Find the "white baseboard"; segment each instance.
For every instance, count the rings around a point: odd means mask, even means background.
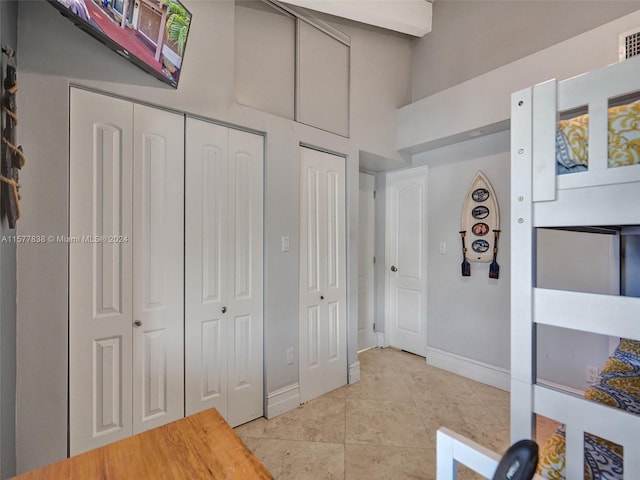
[[[573,387],[567,386],[554,382],[540,378],[537,378],[536,383],[543,386],[548,387],[555,390],[564,391],[570,393],[579,397],[583,397],[586,390],[581,390]]]
[[[349,365],[348,379],[348,383],[351,384],[355,383],[359,381],[360,381],[360,363],[361,362],[357,361]]]
[[[510,374],[509,370],[455,354],[427,346],[427,362],[428,364],[474,380],[506,391],[510,391]]]
[[[298,383],[296,383],[267,394],[266,418],[270,419],[287,412],[296,408],[301,404],[300,399],[300,388]]]

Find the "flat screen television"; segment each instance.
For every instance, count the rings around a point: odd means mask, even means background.
[[[78,26],[145,71],[177,89],[192,16],[179,0],[47,0]]]

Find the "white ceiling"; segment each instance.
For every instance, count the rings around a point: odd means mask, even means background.
[[[432,3],[426,0],[281,0],[286,3],[337,16],[418,37],[422,37],[431,31],[432,19]]]

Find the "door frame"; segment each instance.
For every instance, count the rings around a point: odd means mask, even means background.
[[[376,280],[375,263],[376,241],[375,235],[376,205],[375,205],[377,181],[376,174],[361,170],[358,173],[358,189],[360,195],[361,191],[362,182],[362,175],[366,175],[372,177],[373,183],[371,200],[373,209],[371,213],[371,225],[367,225],[367,230],[363,231],[361,222],[358,223],[358,258],[360,261],[362,243],[362,239],[366,235],[371,243],[371,258],[367,260],[371,262],[367,267],[371,282],[371,290],[368,294],[373,298],[367,298],[368,303],[370,299],[371,315],[371,321],[366,328],[371,327],[370,338],[370,345],[363,348],[360,344],[360,339],[359,324],[362,305],[360,305],[360,263],[358,260],[358,309],[357,326],[356,330],[357,334],[357,341],[356,350],[359,351],[376,346],[376,333],[374,329],[375,324],[376,296]],[[359,202],[358,207],[358,217],[360,221],[363,206]]]
[[[385,273],[384,323],[383,346],[385,348],[390,346],[390,330],[389,308],[390,304],[389,300],[390,294],[390,244],[391,230],[390,228],[391,204],[390,186],[392,177],[407,176],[416,173],[425,174],[428,183],[428,166],[422,166],[413,168],[388,172],[385,176],[385,259],[384,263]],[[423,292],[423,299],[425,303],[425,315],[424,319],[425,335],[425,359],[426,357],[428,334],[427,328],[428,322],[427,314],[428,310],[427,298],[428,284],[428,245],[424,246],[424,262],[423,266],[425,274],[425,288]],[[426,199],[425,220],[425,239],[428,239],[428,199]]]

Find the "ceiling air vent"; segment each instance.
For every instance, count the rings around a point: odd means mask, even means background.
[[[640,54],[640,27],[636,28],[637,29],[620,34],[619,39],[619,59],[620,61]]]

